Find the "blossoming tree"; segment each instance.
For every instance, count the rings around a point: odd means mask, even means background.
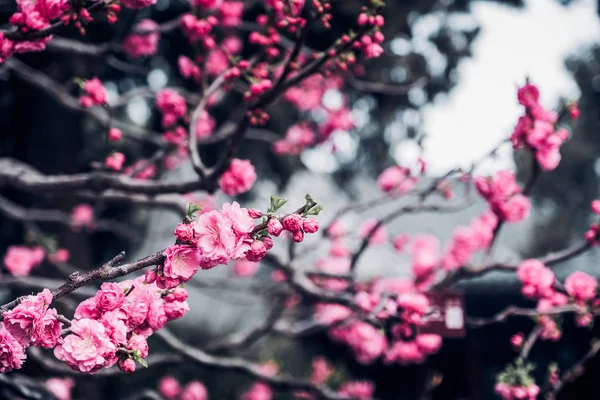
[[[326,354],[313,360],[311,377],[293,376],[273,361],[264,363],[231,355],[273,332],[293,337],[325,330],[331,341],[341,343],[359,364],[406,365],[423,363],[443,346],[446,331],[464,334],[464,325],[475,327],[499,323],[515,315],[533,317],[536,326],[526,335],[517,332],[509,339],[518,351],[514,361],[499,377],[494,391],[503,399],[553,398],[600,349],[595,343],[582,361],[561,371],[552,367],[545,382],[534,381],[528,355],[538,340],[560,341],[562,314],[574,314],[578,325],[590,326],[600,306],[597,278],[576,271],[560,283],[551,268],[594,248],[600,238],[599,225],[593,224],[577,245],[542,257],[509,264],[496,261],[492,249],[503,226],[526,219],[532,206],[528,197],[539,175],[558,167],[561,145],[569,139],[568,124],[579,116],[576,103],[568,103],[555,113],[540,104],[538,88],[528,81],[515,94],[524,111],[511,136],[501,143],[528,154],[534,168],[526,184],[519,185],[512,170],[502,170],[491,176],[477,176],[473,170],[454,169],[442,176],[426,180],[427,163],[390,166],[376,180],[380,196],[366,203],[351,204],[332,215],[320,214],[324,207],[310,196],[289,200],[273,195],[263,209],[245,208],[234,200],[217,206],[207,201],[185,201],[196,192],[237,196],[250,190],[258,177],[252,162],[237,157],[243,140],[251,129],[268,127],[270,113],[281,106],[294,106],[304,118],[272,142],[272,151],[280,157],[296,157],[311,148],[328,142],[334,132],[352,129],[355,123],[347,106],[331,109],[322,104],[323,93],[331,88],[343,92],[348,71],[360,71],[361,62],[382,55],[383,0],[370,0],[354,13],[355,24],[321,52],[306,47],[306,39],[314,29],[330,29],[335,23],[329,10],[335,5],[327,0],[271,0],[248,2],[225,0],[194,0],[186,13],[161,24],[149,19],[139,20],[122,42],[99,46],[53,37],[71,25],[85,36],[91,22],[115,23],[122,7],[136,10],[154,6],[155,0],[93,1],[19,0],[9,28],[0,32],[0,62],[28,78],[71,108],[82,110],[103,123],[103,153],[92,170],[74,174],[48,174],[13,158],[0,158],[0,186],[47,199],[47,209],[26,208],[0,194],[0,213],[25,223],[49,222],[67,225],[72,231],[118,229],[119,223],[98,219],[93,207],[97,202],[172,209],[181,216],[171,245],[136,260],[127,260],[123,251],[96,268],[82,271],[69,269],[70,250],[53,242],[10,244],[3,257],[7,286],[26,287],[30,294],[17,297],[0,307],[0,373],[19,370],[30,358],[58,374],[132,374],[141,365],[148,368],[185,361],[203,366],[240,372],[256,382],[241,395],[242,399],[270,399],[275,391],[287,391],[297,398],[366,399],[377,398],[374,383],[360,378],[339,382]],[[43,51],[53,44],[69,51],[98,54],[117,50],[132,58],[154,56],[163,33],[180,30],[189,43],[189,53],[178,55],[179,74],[197,88],[192,92],[168,87],[157,92],[147,89],[161,118],[162,133],[143,132],[143,139],[158,149],[152,157],[131,160],[120,148],[122,142],[140,129],[114,117],[113,110],[132,93],[111,102],[100,77],[77,77],[77,95],[18,59],[18,54]],[[266,322],[203,349],[191,346],[169,330],[169,322],[185,317],[191,306],[185,286],[211,268],[232,268],[236,279],[254,275],[264,261],[275,268],[272,277],[278,291],[277,302]],[[516,274],[522,285],[522,295],[536,303],[530,309],[507,305],[506,310],[487,319],[467,317],[459,296],[448,292],[456,283],[495,271]],[[469,195],[472,187],[487,204],[487,209],[467,226],[458,227],[443,249],[437,236],[421,234],[390,237],[386,225],[408,213],[460,211],[469,205],[470,195],[457,201],[454,195],[462,186]],[[384,277],[359,282],[356,267],[367,248],[388,245],[411,256],[411,278]],[[43,384],[13,372],[0,380],[13,398],[70,398],[74,379],[52,378]],[[168,375],[137,397],[180,399],[206,399],[211,395],[199,380],[183,385]],[[343,225],[344,215],[384,205],[398,206],[382,219],[365,219],[357,230]],[[320,235],[319,245],[327,254],[308,267],[299,261],[294,248],[310,253],[316,248],[302,245],[306,235]],[[161,177],[160,168],[175,169],[189,162],[197,175],[193,179],[175,182]],[[52,208],[54,196],[66,193],[80,204],[69,211]],[[225,123],[217,124],[213,112],[225,101],[238,104]],[[53,263],[65,276],[63,281],[47,278],[43,267]],[[251,32],[239,29],[247,12],[258,9]],[[219,143],[218,156],[209,162],[202,147]],[[275,246],[289,246],[288,258],[277,256],[270,250]],[[292,312],[300,302],[310,305],[310,316]],[[171,351],[157,353],[148,345],[155,339]],[[439,305],[439,296],[454,296],[449,309]],[[445,329],[432,329],[442,313]],[[416,203],[402,202],[407,194],[416,195]],[[600,215],[600,200],[591,204],[593,212]]]

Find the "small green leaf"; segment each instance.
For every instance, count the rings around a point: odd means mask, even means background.
[[[146,360],[142,358],[138,358],[137,360],[140,364],[146,368],[148,368],[148,364]]]
[[[203,209],[203,207],[193,202],[188,202],[186,212],[186,216],[192,218],[195,213]]]
[[[274,213],[276,212],[286,204],[289,200],[284,198],[282,198],[276,195],[271,195],[270,208],[269,206],[268,213]]]
[[[322,205],[318,205],[314,207],[304,214],[308,215],[312,215],[316,216],[319,215],[320,212],[324,210],[324,208]]]

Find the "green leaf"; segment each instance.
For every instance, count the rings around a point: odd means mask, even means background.
[[[138,358],[137,360],[140,364],[146,368],[148,368],[148,364],[146,360],[142,358]]]
[[[186,212],[186,216],[190,217],[190,218],[198,211],[202,210],[204,208],[203,207],[193,202],[188,202]]]
[[[276,195],[271,195],[270,202],[270,206],[268,210],[267,209],[268,213],[274,213],[276,212],[286,204],[289,200],[284,198],[282,198]]]
[[[316,216],[319,215],[320,212],[324,210],[324,207],[321,205],[317,205],[305,213],[307,215],[312,215]]]

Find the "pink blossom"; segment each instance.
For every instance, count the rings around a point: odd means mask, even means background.
[[[115,354],[116,350],[115,346],[107,335],[104,326],[100,322],[90,319],[82,319],[78,320],[73,320],[70,329],[72,333],[65,337],[64,343],[58,345],[54,350],[56,358],[67,363],[72,369],[91,373],[102,367],[108,358],[110,358]]]
[[[125,7],[132,9],[137,9],[146,8],[152,5],[156,4],[156,0],[125,0],[121,2]]]
[[[344,131],[348,131],[354,128],[354,122],[352,118],[350,110],[345,106],[338,110],[329,112],[327,119],[324,124],[320,125],[320,142],[324,142],[337,130]]]
[[[107,168],[111,169],[115,171],[120,171],[122,168],[125,161],[125,156],[124,154],[119,152],[115,152],[106,158],[105,164]]]
[[[269,234],[274,236],[277,237],[280,235],[283,230],[283,226],[279,219],[275,218],[270,218],[267,224],[267,229]]]
[[[122,371],[128,374],[130,374],[134,372],[136,368],[136,365],[134,360],[130,358],[126,358],[128,359],[120,359],[118,362],[118,368]]]
[[[176,228],[175,233],[176,240],[183,244],[187,244],[196,245],[195,233],[191,224],[179,223]]]
[[[312,369],[311,382],[318,384],[325,384],[329,377],[333,374],[334,370],[332,366],[328,363],[326,359],[322,357],[316,357],[311,361]]]
[[[138,352],[141,358],[146,358],[148,354],[148,344],[145,337],[140,335],[133,335],[129,340],[127,344],[127,349],[132,350],[130,351]]]
[[[164,310],[166,317],[170,320],[174,320],[178,319],[182,317],[190,310],[189,305],[186,301],[180,302],[182,301],[176,301],[172,302],[168,302],[164,304]]]
[[[219,6],[222,2],[224,0],[194,0],[194,4],[198,6],[203,9],[210,9]]]
[[[101,81],[96,77],[90,80],[84,81],[83,86],[83,94],[80,96],[79,101],[83,108],[88,108],[95,105],[100,106],[106,104],[107,100],[107,94],[105,89],[102,85]]]
[[[302,230],[302,217],[298,214],[293,213],[287,216],[281,221],[284,229],[287,231],[294,233]]]
[[[412,265],[411,267],[414,275],[417,280],[422,279],[432,274],[436,268],[440,260],[439,251],[439,242],[436,237],[429,235],[419,235],[414,238],[411,251],[412,261]]]
[[[372,363],[383,354],[387,347],[387,341],[384,334],[370,324],[365,322],[356,322],[349,327],[345,336],[345,342],[350,346],[354,353],[358,362],[362,364],[370,364]]]
[[[219,186],[224,193],[230,196],[234,196],[249,191],[257,178],[256,172],[254,166],[247,160],[233,159],[228,170],[223,174],[219,180]]]
[[[122,132],[120,129],[116,128],[110,128],[108,136],[110,141],[114,141],[113,142],[121,140],[122,136]]]
[[[231,224],[230,220],[217,211],[211,211],[200,216],[195,222],[193,227],[196,234],[198,245],[201,250],[204,258],[201,267],[205,269],[211,268],[219,264],[225,264],[230,259],[238,241],[235,234],[231,228]]]
[[[32,341],[38,322],[46,312],[52,300],[52,295],[48,289],[44,289],[40,294],[28,296],[14,308],[5,312],[4,317],[4,328],[23,346],[28,346]]]
[[[388,240],[388,235],[384,225],[382,224],[377,227],[372,234],[372,231],[379,222],[375,219],[369,219],[364,221],[359,228],[358,233],[359,237],[364,240],[370,235],[369,244],[373,246],[374,245],[378,245],[385,244]]]
[[[150,19],[143,19],[134,28],[134,32],[127,36],[123,44],[123,49],[125,53],[131,57],[140,57],[154,55],[157,51],[160,38],[160,34],[158,31],[158,24],[154,21]],[[136,33],[138,32],[144,32],[142,33]]]
[[[343,396],[354,399],[366,400],[372,398],[374,393],[375,388],[373,383],[369,381],[350,381],[343,384],[339,389],[338,393]]]
[[[70,256],[70,254],[68,250],[63,248],[60,248],[53,253],[48,255],[48,260],[52,263],[64,263],[68,261]]]
[[[408,322],[412,324],[417,324],[417,325],[422,323],[421,318],[427,310],[430,304],[428,299],[425,295],[418,293],[403,293],[398,297],[397,302],[398,306],[403,310],[403,318]]]
[[[70,7],[69,3],[65,0],[41,0],[36,3],[35,8],[46,20],[50,21],[59,18],[63,12],[68,11]]]
[[[171,245],[165,251],[166,259],[164,263],[163,273],[165,277],[181,282],[185,282],[192,278],[199,268],[202,257],[202,254],[197,247],[182,245]]]
[[[95,298],[90,298],[81,302],[76,309],[74,315],[74,319],[81,319],[85,318],[96,319],[100,318],[100,311],[97,307],[97,304]]]
[[[331,238],[338,238],[346,235],[347,231],[346,227],[342,221],[338,219],[337,219],[333,221],[332,221],[327,229],[327,235]]]
[[[201,77],[200,74],[200,70],[198,66],[189,58],[185,56],[179,56],[178,61],[178,66],[181,76],[187,79],[191,78],[195,80],[195,81],[199,81]]]
[[[442,337],[438,335],[434,334],[420,334],[416,336],[415,341],[419,349],[423,354],[428,355],[434,354],[438,352],[441,347],[442,343]]]
[[[206,64],[206,71],[209,75],[213,76],[217,75],[221,72],[228,69],[230,66],[229,59],[226,53],[225,53],[220,49],[212,49],[208,54]]]
[[[32,269],[40,264],[43,258],[43,248],[42,251],[42,259],[39,258],[40,252],[23,246],[9,246],[4,258],[4,266],[11,274],[18,277],[21,276],[28,276]]]
[[[185,99],[176,91],[172,89],[163,89],[156,95],[156,105],[157,107],[163,115],[162,122],[162,126],[166,128],[171,126],[176,123],[178,119],[183,118],[187,112],[187,105]]]
[[[57,378],[51,378],[46,381],[46,386],[50,392],[54,394],[58,400],[71,400],[71,392],[75,384],[74,379],[70,378],[63,378],[65,379]]]
[[[180,384],[176,379],[171,376],[165,376],[160,380],[159,385],[159,390],[160,394],[169,400],[173,400],[180,394],[181,390]]]
[[[62,324],[56,317],[57,313],[55,309],[48,309],[45,313],[38,318],[34,325],[34,329],[32,333],[32,344],[37,347],[43,347],[48,349],[53,348],[62,340],[61,338]]]
[[[208,400],[208,393],[206,388],[201,382],[197,381],[192,381],[185,386],[178,400]]]
[[[278,141],[272,146],[275,153],[280,154],[298,155],[306,148],[314,143],[316,139],[315,131],[307,124],[297,124],[292,126],[287,130],[285,138]]]
[[[594,214],[599,214],[600,216],[600,200],[593,200],[591,203],[591,209]]]
[[[353,313],[350,309],[342,305],[330,303],[321,303],[317,304],[315,312],[315,319],[320,323],[324,325],[330,325],[345,319],[349,317]]]
[[[343,239],[335,239],[331,241],[331,245],[329,254],[333,257],[346,257],[350,255],[351,254],[350,250],[346,244],[344,243]]]
[[[522,346],[524,341],[524,337],[523,333],[517,333],[511,337],[510,341],[513,347],[517,348],[517,349],[521,347]]]
[[[585,301],[593,299],[596,295],[598,284],[598,282],[596,278],[580,271],[576,271],[568,276],[565,281],[565,288],[568,294],[573,297],[577,301]]]
[[[220,16],[223,26],[238,26],[241,20],[242,15],[244,7],[243,2],[239,1],[225,1],[220,4],[218,8],[219,8]]]
[[[364,51],[366,59],[378,58],[379,57],[384,53],[384,50],[382,46],[377,43],[371,43],[366,46],[363,47],[363,51]]]
[[[20,369],[26,356],[23,346],[3,327],[0,327],[0,373],[4,373],[9,372],[15,369]]]
[[[318,231],[319,227],[319,223],[316,219],[312,218],[305,218],[302,225],[304,232],[309,233],[315,233]]]
[[[234,264],[233,268],[233,272],[234,276],[241,277],[249,277],[255,275],[258,270],[261,264],[257,262],[252,262],[247,260],[241,259],[243,260],[237,260]]]
[[[397,236],[393,239],[393,244],[394,248],[397,252],[401,252],[403,251],[405,246],[408,242],[410,240],[410,236],[408,234],[404,233]]]
[[[271,400],[273,395],[271,388],[267,384],[261,383],[255,383],[250,389],[241,396],[241,400]]]
[[[71,224],[74,230],[78,229],[82,227],[93,227],[94,223],[94,211],[92,207],[88,204],[80,204],[73,209],[71,215]]]
[[[212,133],[215,127],[215,121],[205,109],[200,114],[200,115],[197,121],[195,129],[197,138],[201,139],[209,137]]]
[[[236,235],[242,235],[250,233],[254,230],[255,227],[253,219],[249,214],[248,209],[240,207],[239,203],[235,202],[229,203],[224,203],[221,212],[223,216],[229,219],[229,222]]]
[[[425,354],[421,350],[415,341],[409,341],[407,342],[399,340],[392,343],[391,347],[386,352],[384,356],[384,363],[387,364],[397,363],[401,365],[418,364],[422,363],[425,359]]]
[[[536,104],[539,100],[539,92],[538,88],[534,85],[528,83],[519,89],[517,95],[519,103],[524,106],[530,107]]]
[[[101,312],[111,311],[122,306],[125,300],[125,296],[122,289],[119,284],[115,283],[108,282],[104,282],[101,286],[101,288],[94,297],[94,300],[96,304],[96,308]]]
[[[555,281],[554,273],[538,260],[534,259],[529,259],[522,262],[517,269],[517,275],[523,284],[522,293],[529,298],[534,298],[545,297],[552,293],[552,286]]]

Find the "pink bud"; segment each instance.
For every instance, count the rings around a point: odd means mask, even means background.
[[[267,250],[269,250],[274,247],[272,246],[274,245],[273,240],[270,236],[266,236],[262,238],[262,239],[265,244]]]
[[[367,14],[363,13],[361,13],[358,17],[358,21],[357,21],[359,25],[363,26],[363,25],[367,24],[368,20],[368,18]]]
[[[268,221],[267,225],[267,229],[270,235],[277,237],[282,233],[283,227],[282,223],[276,218],[272,218]]]
[[[300,230],[293,233],[293,238],[294,242],[302,242],[304,238],[304,232],[301,230]]]
[[[303,230],[307,233],[315,233],[317,232],[319,228],[319,224],[317,220],[312,218],[305,218],[303,222]]]
[[[511,337],[511,343],[515,348],[519,348],[522,346],[524,339],[524,335],[521,333],[517,333]]]
[[[301,230],[302,228],[302,217],[298,214],[290,214],[283,219],[282,224],[284,229],[293,233]]]
[[[112,141],[119,141],[121,138],[122,137],[122,133],[120,129],[116,128],[111,128],[109,131],[109,140]]]
[[[260,261],[266,254],[267,250],[266,246],[264,242],[260,240],[255,240],[251,245],[249,250],[246,256],[249,261],[255,261],[253,262]]]
[[[170,376],[166,376],[162,378],[159,384],[159,390],[162,395],[169,400],[173,400],[179,395],[181,391],[181,387],[176,379]]]
[[[147,270],[144,277],[144,282],[147,284],[151,284],[155,282],[156,281],[156,277],[157,275],[155,270],[153,269],[149,269],[151,270]]]
[[[591,202],[591,207],[592,211],[596,214],[600,214],[600,200],[595,200]]]
[[[188,294],[187,290],[184,288],[178,287],[180,288],[176,288],[173,292],[173,295],[177,301],[182,302],[187,300]]]
[[[136,365],[134,360],[129,358],[124,360],[120,360],[118,364],[119,369],[129,374],[134,372],[136,368]]]
[[[175,296],[171,293],[170,293],[165,296],[164,295],[164,300],[167,302],[174,302],[175,300]]]
[[[248,210],[248,213],[251,218],[256,219],[262,217],[262,212],[256,209],[253,208]]]

